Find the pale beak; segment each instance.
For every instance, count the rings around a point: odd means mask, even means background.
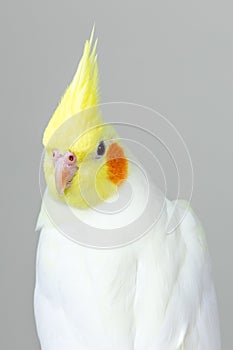
[[[65,153],[64,155],[59,153],[56,149],[54,152],[53,150],[53,157],[55,173],[55,182],[56,188],[59,194],[59,195],[63,195],[65,189],[70,187],[73,178],[75,174],[78,169],[78,167],[76,164],[76,158],[74,154],[70,152]]]

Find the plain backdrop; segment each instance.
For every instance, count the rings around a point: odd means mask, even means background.
[[[33,231],[41,201],[38,182],[38,170],[42,147],[41,143],[43,131],[64,90],[70,81],[82,53],[84,41],[88,38],[94,22],[99,40],[98,55],[101,77],[101,91],[102,101],[129,101],[155,108],[172,122],[184,137],[190,151],[194,167],[195,183],[192,206],[204,225],[212,258],[214,275],[219,303],[223,344],[223,349],[229,350],[233,347],[232,316],[233,293],[232,224],[232,189],[233,169],[232,165],[233,133],[232,99],[233,85],[233,39],[232,2],[211,0],[175,1],[154,0],[150,1],[80,1],[76,0],[58,1],[43,1],[23,0],[1,2],[1,66],[1,183],[1,222],[0,267],[1,271],[0,300],[1,306],[0,349],[39,350],[35,328],[33,312],[33,293],[35,273],[35,258],[38,234]]]

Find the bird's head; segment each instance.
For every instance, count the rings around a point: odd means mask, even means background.
[[[92,50],[92,34],[90,40],[86,42],[83,55],[78,67],[77,71],[71,83],[54,113],[44,133],[43,143],[45,147],[44,170],[47,184],[50,194],[60,200],[64,200],[71,206],[83,208],[95,205],[102,201],[104,201],[114,195],[117,189],[126,179],[128,175],[128,162],[121,141],[113,127],[103,122],[98,105],[99,101],[98,92],[98,70],[96,52],[96,42]]]

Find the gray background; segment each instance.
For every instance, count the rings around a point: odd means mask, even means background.
[[[39,349],[34,323],[32,302],[33,296],[35,255],[38,237],[34,230],[35,223],[40,204],[40,196],[38,184],[38,167],[42,150],[41,141],[44,128],[73,73],[82,51],[84,40],[88,37],[94,21],[99,41],[98,45],[102,101],[130,101],[156,108],[173,122],[184,137],[191,153],[195,174],[195,185],[192,206],[200,218],[206,230],[213,263],[214,274],[219,302],[223,343],[223,349],[231,350],[233,342],[232,321],[232,297],[233,293],[232,266],[232,143],[233,40],[232,3],[228,1],[195,0],[191,1],[119,1],[113,2],[101,0],[96,2],[82,1],[43,1],[21,0],[2,3],[1,14],[1,171],[1,200],[1,283],[0,290],[1,310],[0,349]]]

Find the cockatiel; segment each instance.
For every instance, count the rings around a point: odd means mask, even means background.
[[[50,121],[44,133],[43,143],[45,148],[44,171],[47,185],[36,229],[41,230],[37,255],[34,306],[37,329],[42,350],[217,350],[221,349],[218,316],[215,292],[211,276],[210,261],[204,233],[198,220],[186,202],[180,200],[177,205],[167,199],[157,224],[151,227],[146,234],[130,244],[113,249],[96,249],[76,243],[65,234],[70,230],[81,232],[85,225],[102,232],[102,238],[114,234],[114,228],[120,236],[121,228],[124,236],[124,227],[133,222],[134,217],[143,210],[146,199],[146,193],[140,173],[129,161],[128,153],[112,125],[105,124],[99,111],[98,80],[98,71],[96,53],[96,43],[92,48],[93,33],[91,39],[86,42],[83,55],[75,75]],[[130,181],[135,193],[125,213],[110,215],[100,209],[118,193],[124,196],[127,181]],[[152,204],[146,208],[146,220],[160,211],[162,198],[150,178],[151,188]],[[178,218],[187,210],[187,214],[172,234],[167,234],[167,227],[173,210]],[[79,226],[70,215],[70,210],[84,224]],[[132,231],[136,230],[136,226],[129,225]]]

